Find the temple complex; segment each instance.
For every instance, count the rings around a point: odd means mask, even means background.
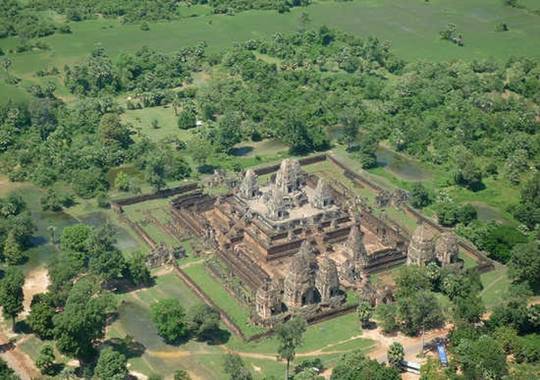
[[[247,170],[236,188],[226,195],[214,198],[200,194],[184,196],[173,201],[176,215],[214,247],[217,256],[253,295],[254,320],[259,323],[265,323],[293,311],[309,310],[314,313],[337,309],[344,304],[346,289],[356,290],[365,285],[370,272],[405,262],[406,243],[399,233],[373,215],[360,212],[347,197],[341,194],[322,178],[305,173],[297,160],[287,159],[282,161],[277,171],[262,181],[253,170]]]

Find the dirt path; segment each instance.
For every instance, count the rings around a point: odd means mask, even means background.
[[[0,331],[0,345],[4,348],[0,353],[0,357],[7,362],[8,366],[15,371],[18,376],[23,380],[30,380],[39,378],[41,375],[39,371],[35,366],[33,361],[28,355],[18,348],[16,344],[12,345],[9,345],[9,339],[4,331]]]
[[[393,342],[398,342],[402,344],[404,348],[406,360],[418,361],[417,355],[420,353],[422,346],[422,337],[409,337],[399,333],[392,336],[383,334],[379,328],[372,330],[364,330],[361,336],[363,338],[368,338],[374,340],[377,344],[376,348],[368,353],[368,356],[379,361],[386,361],[387,359],[386,354],[389,347]],[[443,328],[433,330],[426,332],[424,339],[425,344],[436,338],[445,337],[448,333],[450,326],[446,326]]]
[[[39,267],[32,270],[26,275],[25,282],[23,288],[24,299],[23,303],[24,309],[20,316],[22,318],[26,317],[30,311],[30,306],[33,296],[37,294],[45,292],[50,282],[48,275],[48,271],[46,267]]]

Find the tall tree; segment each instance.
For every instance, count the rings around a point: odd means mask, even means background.
[[[347,150],[351,150],[355,143],[358,135],[360,124],[360,119],[358,115],[353,109],[348,109],[341,115],[340,119],[343,129],[343,137],[347,145]]]
[[[13,265],[21,264],[25,260],[25,255],[21,246],[15,235],[13,230],[8,233],[8,234],[6,239],[4,243],[3,255],[7,263]]]
[[[286,369],[285,378],[288,379],[289,375],[290,363],[294,360],[296,353],[296,349],[303,343],[303,335],[306,329],[306,321],[299,317],[293,317],[293,318],[277,327],[276,334],[279,342],[278,351],[279,358],[286,360]]]
[[[54,373],[55,357],[53,347],[49,344],[45,344],[41,349],[38,357],[36,360],[36,365],[40,371],[44,375],[53,375]]]
[[[516,245],[512,250],[512,255],[508,265],[510,278],[517,283],[522,282],[526,282],[535,290],[540,291],[540,241],[532,241],[528,243]]]
[[[220,316],[219,311],[205,304],[194,305],[189,311],[188,316],[188,327],[190,332],[195,335],[198,339],[202,340],[211,338],[213,334],[219,330],[219,326]]]
[[[388,351],[387,352],[387,356],[389,365],[395,368],[399,369],[404,358],[404,349],[400,342],[393,342],[389,347]]]
[[[125,356],[109,347],[107,347],[101,351],[95,368],[95,376],[97,380],[125,380],[128,374],[127,361]]]
[[[94,342],[104,336],[107,316],[114,308],[114,302],[111,296],[103,291],[99,282],[94,276],[87,276],[77,281],[69,293],[63,312],[55,316],[53,319],[55,327],[54,334],[57,346],[61,352],[69,356],[75,357],[83,361],[87,360],[93,356],[95,352],[94,347]]]
[[[248,369],[246,368],[245,364],[238,354],[227,353],[224,358],[224,372],[228,375],[230,380],[252,380],[252,376]]]
[[[158,331],[158,333],[167,343],[173,343],[184,337],[188,334],[188,330],[186,324],[185,312],[179,300],[175,299],[165,299],[154,303],[151,307],[151,311],[152,319]]]
[[[0,304],[3,309],[3,314],[6,319],[9,318],[12,322],[12,329],[15,330],[17,316],[23,309],[24,293],[23,295],[24,275],[18,268],[8,267],[3,278],[0,282]]]
[[[367,301],[361,300],[357,308],[357,312],[362,328],[366,328],[369,324],[369,322],[373,314],[373,306]]]

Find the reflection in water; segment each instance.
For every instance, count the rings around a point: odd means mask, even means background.
[[[121,250],[127,250],[134,249],[138,248],[138,242],[123,228],[114,224],[110,223],[109,219],[105,213],[101,212],[94,212],[89,214],[88,214],[81,218],[81,222],[87,224],[91,225],[95,227],[99,227],[109,222],[111,225],[115,233],[115,237],[117,241],[116,246]]]
[[[379,147],[376,152],[377,162],[378,165],[387,169],[394,174],[407,180],[418,181],[427,179],[431,177],[430,173],[419,166],[414,160],[408,159],[396,153],[382,147]]]

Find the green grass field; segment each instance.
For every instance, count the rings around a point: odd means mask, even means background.
[[[284,369],[284,363],[276,361],[277,340],[273,337],[254,342],[247,343],[231,335],[225,344],[214,345],[191,340],[178,346],[169,345],[163,342],[157,334],[150,317],[149,306],[161,299],[172,297],[180,299],[186,308],[201,302],[187,286],[172,272],[158,277],[153,287],[118,296],[120,302],[119,317],[108,329],[107,335],[109,339],[122,338],[129,334],[145,349],[142,353],[129,358],[130,369],[148,375],[154,373],[170,375],[177,369],[182,368],[188,370],[195,378],[214,379],[225,378],[222,370],[223,356],[226,352],[232,350],[240,353],[257,380],[268,375],[281,376]],[[332,365],[341,353],[357,349],[367,351],[373,346],[373,342],[358,337],[361,333],[356,317],[353,313],[308,327],[303,344],[298,351],[298,358],[302,359],[317,356],[321,357],[326,365]]]
[[[324,24],[364,37],[372,35],[391,42],[392,48],[400,58],[411,60],[440,60],[489,58],[504,60],[511,56],[540,57],[540,17],[529,10],[535,8],[534,0],[529,1],[524,9],[505,6],[502,1],[482,0],[433,0],[429,2],[418,0],[358,0],[349,2],[317,1],[305,9],[296,8],[284,14],[279,14],[275,11],[254,11],[242,12],[232,16],[208,14],[204,12],[194,11],[204,16],[182,18],[177,21],[150,23],[150,31],[141,31],[139,25],[121,24],[118,20],[100,19],[72,23],[73,34],[57,34],[40,39],[50,46],[50,50],[8,54],[13,63],[11,72],[26,81],[43,81],[51,78],[37,78],[32,75],[37,70],[55,66],[62,70],[64,65],[78,62],[96,47],[102,47],[114,57],[123,51],[134,51],[145,45],[164,51],[172,51],[201,42],[206,42],[210,51],[218,51],[231,46],[236,41],[268,37],[277,32],[284,33],[297,30],[299,13],[307,12],[312,21],[310,27],[317,27]],[[465,46],[459,47],[440,39],[438,33],[449,23],[454,23],[464,36]],[[0,90],[2,102],[10,98],[21,98],[26,95],[19,89],[1,84]],[[18,38],[0,39],[0,48],[7,52],[18,44]],[[496,25],[502,22],[508,23],[510,30],[504,33],[495,32]]]
[[[253,335],[265,331],[262,328],[255,326],[249,322],[250,316],[250,311],[248,307],[241,303],[224,289],[222,284],[209,274],[205,267],[206,263],[198,263],[183,269],[186,273],[212,300],[217,305],[224,310],[243,332],[247,336]]]

